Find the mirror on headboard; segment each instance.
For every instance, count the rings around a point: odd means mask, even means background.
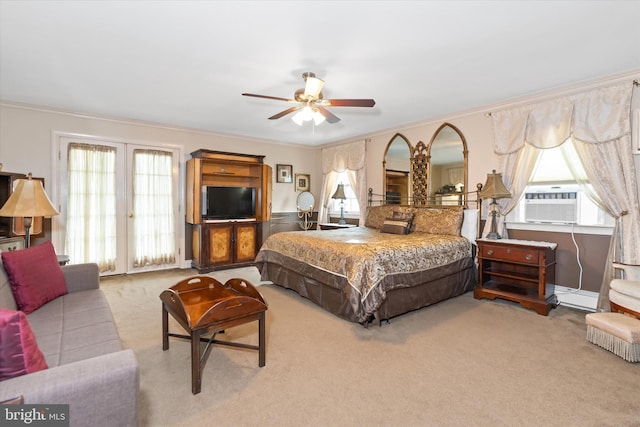
[[[468,189],[468,168],[467,161],[468,153],[465,138],[458,128],[448,123],[443,123],[435,132],[427,148],[428,191],[430,204],[435,205],[467,205],[465,194]]]
[[[384,204],[409,204],[411,197],[411,162],[412,148],[407,138],[397,132],[391,139],[386,148],[383,160],[384,193]]]

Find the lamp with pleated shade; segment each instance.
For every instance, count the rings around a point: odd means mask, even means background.
[[[344,201],[346,198],[346,196],[344,192],[344,184],[340,183],[337,188],[335,192],[332,196],[332,199],[339,199],[340,201],[341,212],[340,217],[338,224],[342,225],[347,223],[346,222],[344,216]]]
[[[485,199],[493,199],[489,206],[491,211],[492,218],[491,223],[491,231],[487,234],[486,238],[491,239],[499,239],[501,238],[497,231],[497,223],[498,205],[496,201],[498,199],[511,197],[511,193],[506,188],[503,182],[501,173],[496,173],[496,170],[493,170],[492,173],[487,174],[487,180],[479,195],[480,198]]]
[[[0,216],[7,217],[20,218],[24,218],[25,238],[25,247],[30,247],[30,230],[34,217],[50,217],[60,214],[53,205],[45,192],[41,181],[32,179],[32,174],[29,173],[27,179],[18,179],[14,189],[10,196],[0,210]]]

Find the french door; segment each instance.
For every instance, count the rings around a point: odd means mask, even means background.
[[[94,262],[98,264],[102,275],[120,274],[177,267],[180,263],[180,235],[178,221],[180,217],[179,196],[179,164],[180,152],[177,148],[157,147],[87,137],[59,136],[58,141],[58,179],[56,192],[60,216],[56,218],[54,229],[56,248],[70,257],[71,263]]]

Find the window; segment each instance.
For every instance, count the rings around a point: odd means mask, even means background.
[[[538,159],[533,177],[518,204],[507,216],[506,220],[511,226],[515,224],[572,225],[596,227],[614,227],[614,219],[592,201],[573,176],[570,169],[569,163],[581,181],[586,179],[586,175],[571,142],[567,141],[559,147],[543,150]]]
[[[358,216],[360,211],[359,205],[355,193],[350,184],[346,171],[339,172],[336,182],[344,185],[344,191],[346,198],[344,201],[344,215]],[[341,208],[341,200],[335,199],[331,199],[329,206],[329,214],[332,216],[340,216]]]

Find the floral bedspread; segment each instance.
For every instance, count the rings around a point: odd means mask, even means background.
[[[346,278],[351,287],[359,293],[361,301],[365,300],[371,291],[388,275],[402,273],[410,273],[440,267],[471,256],[472,252],[471,243],[464,237],[415,232],[407,235],[401,235],[382,233],[376,229],[364,227],[356,227],[342,230],[319,230],[283,232],[268,236],[256,258],[257,262],[266,261],[268,251],[273,251],[332,273]]]

